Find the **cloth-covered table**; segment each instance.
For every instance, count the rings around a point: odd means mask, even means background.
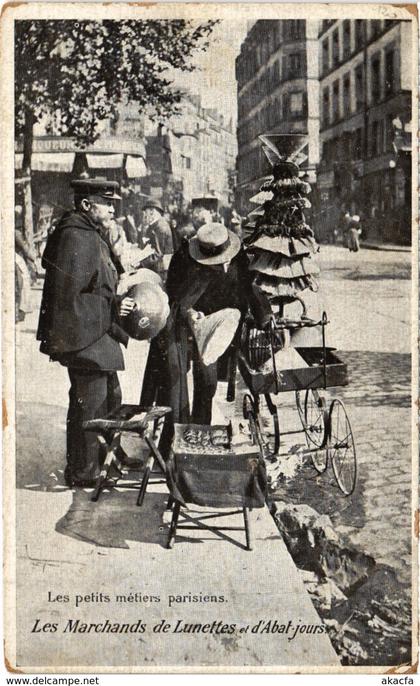
[[[263,507],[266,499],[267,481],[265,465],[256,446],[248,445],[232,446],[228,426],[209,426],[190,424],[175,424],[172,448],[166,469],[168,487],[174,499],[183,504],[190,503],[198,505],[221,508],[235,506],[251,508]]]

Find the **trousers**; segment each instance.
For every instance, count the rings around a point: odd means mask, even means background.
[[[94,479],[98,476],[103,458],[96,432],[87,432],[82,429],[83,422],[105,416],[121,406],[122,395],[117,373],[112,371],[92,370],[77,368],[67,368],[70,381],[69,400],[69,405],[67,417],[67,470],[75,479],[86,480]]]
[[[198,354],[197,346],[194,344],[192,368],[193,380],[193,396],[192,413],[191,418],[193,423],[207,425],[211,425],[213,398],[217,390],[218,376],[218,362],[205,366]]]

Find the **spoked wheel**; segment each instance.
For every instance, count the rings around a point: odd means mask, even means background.
[[[254,402],[252,398],[249,394],[245,394],[243,398],[243,418],[249,422],[252,441],[254,445],[258,444],[258,438],[256,422],[256,412]]]
[[[260,398],[253,399],[249,394],[245,394],[243,400],[243,415],[249,422],[252,440],[254,444],[259,446],[261,453],[264,458],[269,458],[274,454],[269,442],[269,438],[266,434],[264,425],[265,423],[260,414],[261,407],[260,404]]]
[[[319,395],[318,391],[314,389],[308,389],[305,394],[304,408],[305,428],[305,432],[310,442],[317,448],[321,448],[326,445],[328,436],[327,428],[328,424],[328,416],[325,398]]]
[[[356,484],[357,472],[356,451],[352,432],[350,422],[343,403],[340,399],[334,399],[331,404],[329,414],[329,431],[330,453],[334,474],[338,485],[343,494],[347,496],[352,494]]]
[[[265,447],[258,417],[258,412],[256,404],[253,398],[249,394],[245,394],[243,400],[243,416],[249,423],[252,441],[254,445],[258,445],[264,457],[267,451]]]
[[[300,392],[296,390],[296,404],[298,411],[305,433],[308,446],[313,452],[310,452],[311,461],[314,467],[319,473],[323,473],[326,469],[328,464],[328,455],[326,447],[328,439],[328,415],[325,398],[319,395],[318,391],[314,389],[308,389],[305,393],[304,401],[302,405],[302,396]]]
[[[303,392],[299,391],[295,391],[295,395],[296,405],[298,412],[302,425],[305,430],[305,423],[306,425],[304,412],[303,397]],[[306,434],[306,429],[305,432]]]
[[[272,429],[270,433],[274,439],[269,442],[270,448],[270,453],[273,458],[278,454],[280,446],[280,428],[278,412],[277,408],[272,399],[269,393],[264,395],[264,396],[267,409],[270,414]],[[267,411],[266,414],[267,417]]]

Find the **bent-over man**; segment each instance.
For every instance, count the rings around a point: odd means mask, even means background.
[[[271,317],[270,304],[263,294],[252,282],[252,276],[248,268],[248,259],[237,236],[220,223],[209,223],[201,227],[195,236],[181,246],[170,263],[166,285],[171,309],[166,327],[151,343],[143,384],[141,403],[147,405],[155,401],[172,407],[172,414],[165,423],[161,446],[164,454],[169,448],[172,431],[171,422],[210,424],[212,419],[212,405],[220,374],[222,357],[207,365],[201,354],[193,334],[198,322],[215,313],[223,313],[228,309],[238,311],[238,333],[233,338],[233,347],[237,346],[237,336],[240,330],[239,320],[250,309],[260,327],[265,327]],[[192,359],[193,375],[193,400],[191,413],[188,395],[187,378],[189,357]],[[218,336],[227,337],[222,324],[218,331]],[[226,356],[233,351],[227,349]]]

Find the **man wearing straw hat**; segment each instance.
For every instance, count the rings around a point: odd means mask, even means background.
[[[268,302],[257,287],[253,286],[248,266],[248,259],[241,247],[240,239],[222,224],[213,222],[200,227],[195,236],[181,246],[170,262],[166,286],[171,308],[170,314],[164,332],[152,341],[144,379],[141,403],[147,405],[153,401],[172,406],[172,422],[211,424],[213,398],[216,392],[221,360],[231,344],[236,342],[241,318],[250,307],[260,325],[264,326],[271,317],[271,309]],[[193,405],[190,413],[187,384],[188,360],[192,357],[193,385]],[[171,427],[168,421],[165,426],[167,443],[162,446],[164,451],[168,447],[171,434]]]

